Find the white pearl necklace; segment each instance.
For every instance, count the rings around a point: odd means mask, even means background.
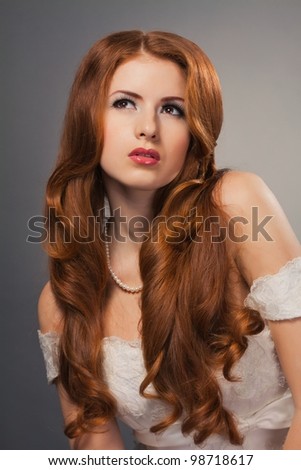
[[[107,265],[111,276],[115,283],[123,290],[129,293],[133,294],[138,293],[142,291],[143,286],[131,287],[128,285],[122,282],[113,270],[111,265],[110,256],[110,255],[107,232],[107,226],[106,223],[104,228],[105,234],[105,247],[106,251]]]

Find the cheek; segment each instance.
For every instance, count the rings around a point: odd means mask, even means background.
[[[105,149],[111,147],[113,143],[114,145],[115,140],[114,135],[115,133],[113,129],[114,129],[113,127],[107,124],[104,128],[103,136],[104,142],[103,147],[104,151]]]
[[[174,139],[174,143],[173,147],[174,149],[174,153],[177,154],[178,158],[184,161],[189,147],[190,139],[190,135],[187,131],[185,132],[182,131],[181,134],[179,131],[176,135],[178,137]]]
[[[104,125],[103,138],[103,153],[107,151],[112,151],[113,149],[118,150],[123,150],[125,147],[129,139],[129,127],[128,122],[124,122],[124,120],[114,117],[110,116],[107,120],[106,124]]]
[[[113,165],[117,158],[118,158],[121,151],[121,146],[120,141],[121,139],[117,137],[116,133],[111,130],[109,131],[104,131],[104,139],[103,146],[100,158],[100,162],[102,166]]]
[[[178,139],[180,140],[179,145],[185,153],[185,156],[189,147],[190,141],[190,135],[186,133],[182,138],[183,139]]]

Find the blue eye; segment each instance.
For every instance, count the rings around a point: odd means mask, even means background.
[[[183,108],[178,105],[172,104],[166,104],[162,106],[162,112],[168,114],[175,116],[182,117],[185,115],[184,110]]]
[[[115,108],[120,109],[130,109],[135,108],[135,104],[133,100],[126,98],[120,98],[114,101],[112,106]]]

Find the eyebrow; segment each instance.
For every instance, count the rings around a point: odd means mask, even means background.
[[[117,90],[110,94],[110,97],[114,95],[119,93],[127,95],[137,99],[143,99],[141,98],[143,97],[138,94],[131,91],[125,90]],[[162,102],[175,101],[180,101],[184,102],[184,98],[177,96],[168,96],[161,99]]]

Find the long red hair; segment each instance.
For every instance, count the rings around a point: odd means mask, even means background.
[[[176,215],[188,221],[185,228],[188,235],[179,243],[170,243],[170,233],[178,230],[177,224],[159,224],[154,220],[148,240],[143,243],[140,255],[140,267],[143,284],[141,308],[141,332],[144,358],[147,374],[141,386],[141,393],[151,399],[145,389],[152,382],[158,397],[173,405],[173,412],[152,428],[153,432],[161,431],[183,415],[182,432],[193,435],[195,443],[200,443],[213,433],[228,434],[230,441],[236,445],[242,441],[232,414],[224,408],[216,372],[222,370],[226,380],[236,380],[231,374],[231,369],[247,348],[247,336],[261,332],[264,324],[257,312],[233,305],[228,286],[230,265],[226,241],[220,235],[220,226],[227,223],[227,218],[218,201],[218,189],[224,172],[215,168],[214,152],[223,117],[220,84],[214,67],[201,49],[190,41],[172,33],[156,32],[125,31],[110,35],[94,44],[82,61],[72,87],[65,119],[57,165],[48,182],[46,194],[46,214],[48,218],[49,232],[55,235],[46,245],[50,263],[50,280],[56,299],[64,314],[64,327],[61,339],[60,360],[60,380],[79,410],[77,418],[67,425],[65,431],[69,437],[73,437],[111,419],[116,413],[116,403],[104,379],[102,364],[103,315],[108,294],[109,278],[103,241],[95,232],[103,233],[103,223],[96,216],[104,204],[104,194],[99,163],[103,144],[103,112],[111,79],[118,65],[144,52],[174,62],[184,71],[186,78],[185,114],[192,136],[184,167],[174,181],[157,192],[154,204],[155,214],[169,218]],[[220,224],[212,224],[210,231],[196,221],[190,210],[195,210],[205,218],[217,216]]]

